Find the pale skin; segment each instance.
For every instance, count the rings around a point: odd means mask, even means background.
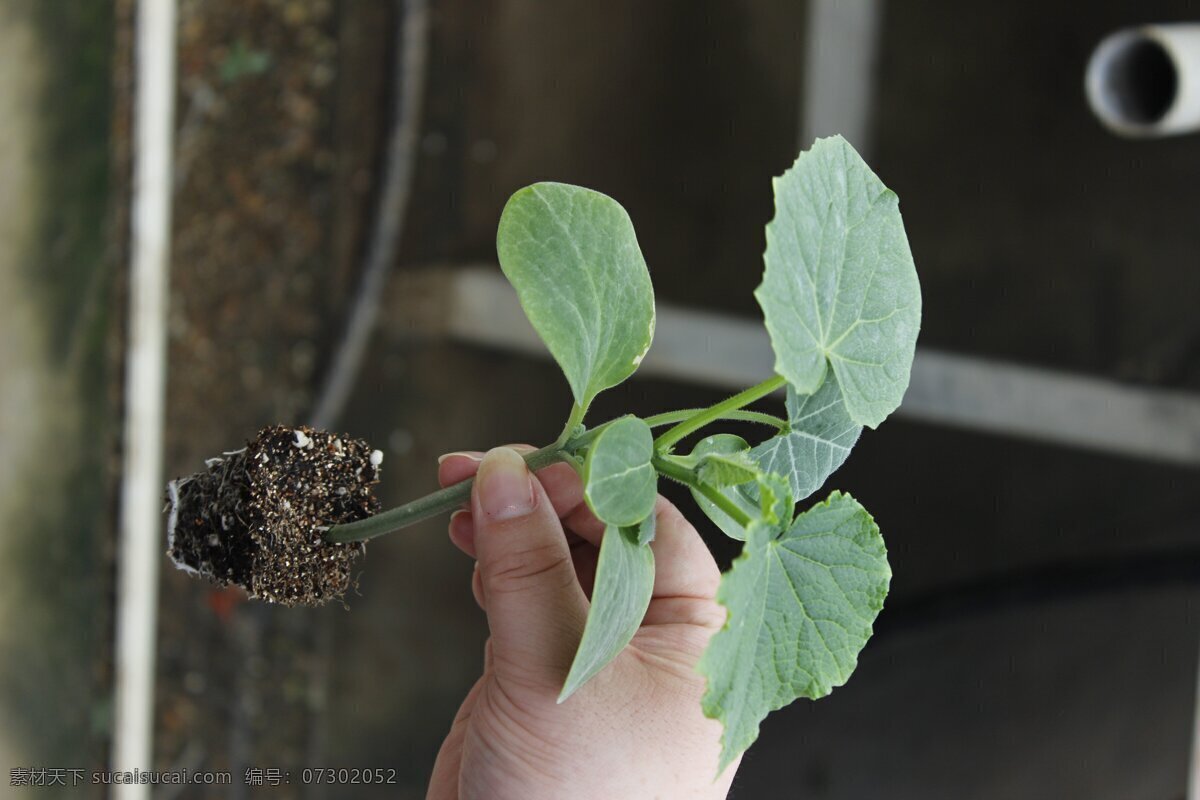
[[[704,800],[726,797],[737,763],[717,776],[720,724],[703,716],[700,703],[705,681],[694,669],[708,641],[724,622],[726,612],[714,599],[720,572],[694,527],[666,499],[658,498],[653,598],[639,632],[616,660],[562,704],[555,703],[583,630],[603,526],[587,508],[579,476],[568,464],[555,464],[531,475],[516,448],[450,454],[441,459],[438,478],[443,487],[476,476],[469,509],[455,513],[449,527],[451,542],[476,561],[472,588],[490,626],[482,675],[468,693],[438,754],[427,796],[428,800],[535,800],[641,798]]]

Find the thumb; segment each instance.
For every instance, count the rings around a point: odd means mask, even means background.
[[[520,454],[509,448],[495,448],[486,454],[479,466],[472,494],[476,552],[491,635],[493,662],[498,678],[557,692],[568,672],[584,626],[588,603],[576,576],[570,550],[558,517],[538,479],[528,470]]]

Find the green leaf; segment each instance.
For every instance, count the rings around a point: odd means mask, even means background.
[[[515,192],[504,208],[497,233],[497,250],[502,271],[515,288],[524,311],[565,374],[579,408],[586,409],[596,394],[625,380],[636,369],[650,346],[655,320],[652,284],[629,216],[617,202],[603,194],[579,187],[556,183],[538,183]]]
[[[732,434],[715,434],[704,438],[697,443],[691,454],[698,462],[704,458],[714,454],[732,455],[748,453],[750,448],[748,443],[740,437]],[[713,523],[724,533],[734,539],[741,540],[745,538],[745,529],[701,492],[693,488],[691,493],[698,506]],[[752,518],[759,516],[760,510],[757,499],[752,499],[744,492],[732,488],[721,491]]]
[[[810,395],[800,395],[789,385],[786,400],[788,426],[786,430],[754,447],[749,454],[764,472],[775,473],[788,477],[794,501],[802,501],[820,488],[832,473],[843,464],[859,437],[862,427],[853,422],[846,410],[836,376],[830,374],[817,392]]]
[[[873,519],[854,498],[834,491],[825,502],[798,516],[787,532],[777,536],[760,523],[752,524],[743,553],[721,580],[717,598],[729,610],[725,627],[713,637],[698,666],[708,681],[702,704],[705,715],[723,722],[721,771],[757,738],[760,722],[767,714],[801,697],[818,699],[846,681],[854,669],[886,596],[891,576],[884,545]]]
[[[734,453],[709,453],[699,460],[696,467],[697,475],[702,481],[717,487],[735,486],[755,480],[761,471],[755,461],[749,457],[745,450]]]
[[[636,526],[636,538],[637,544],[644,546],[648,545],[654,540],[656,533],[656,514],[652,512]]]
[[[759,508],[759,519],[773,532],[780,532],[792,522],[795,505],[787,478],[774,473],[761,473],[756,484]]]
[[[783,494],[778,488],[774,492],[777,498],[769,499],[762,494],[763,484],[774,476],[783,476],[788,486],[786,514],[790,516],[793,503],[805,499],[818,489],[845,460],[861,432],[861,427],[853,422],[846,411],[835,376],[830,374],[820,389],[814,395],[799,395],[789,386],[787,395],[788,425],[784,431],[752,448],[741,437],[725,434],[710,436],[698,443],[691,456],[699,464],[719,453],[726,458],[748,458],[756,462],[760,478],[753,483],[720,489],[723,494],[753,517],[788,521],[784,511],[771,509]],[[701,493],[693,490],[693,496],[701,509],[722,531],[736,539],[744,539],[744,529]]]
[[[631,640],[640,626],[650,602],[654,580],[654,560],[651,548],[637,542],[643,535],[641,529],[654,527],[654,515],[649,516],[638,528],[620,528],[609,525],[603,535],[597,565],[591,603],[583,635],[567,678],[558,699],[560,704],[613,660]]]
[[[739,490],[727,489],[723,493],[749,516],[751,520],[760,523],[772,532],[779,532],[790,523],[794,506],[787,479],[780,475],[769,473],[758,473],[751,491],[742,486]],[[728,515],[700,491],[692,489],[693,497],[704,513],[727,535],[739,541],[746,539],[746,528]]]
[[[761,305],[776,357],[776,369],[801,395],[815,393],[824,380],[828,363],[837,377],[852,421],[874,428],[899,405],[907,387],[921,316],[920,288],[895,194],[886,188],[844,138],[819,139],[774,184],[776,215],[766,228],[765,278],[754,294]]]
[[[653,452],[653,435],[648,425],[638,417],[626,416],[616,420],[602,430],[589,448],[584,466],[583,477],[585,499],[595,515],[603,522],[621,527],[635,525],[652,513],[657,496],[657,473],[651,463]]]

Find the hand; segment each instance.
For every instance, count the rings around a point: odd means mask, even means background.
[[[580,479],[569,465],[559,463],[531,475],[517,450],[499,447],[486,454],[455,453],[440,460],[439,481],[446,486],[476,475],[469,511],[458,511],[450,520],[450,540],[476,561],[472,589],[488,620],[491,635],[486,645],[483,674],[467,695],[438,754],[427,797],[431,800],[540,800],[634,800],[642,798],[725,798],[737,764],[716,777],[721,726],[702,715],[700,702],[705,686],[694,667],[711,636],[724,624],[725,610],[713,600],[721,574],[694,527],[666,499],[658,498],[653,598],[639,632],[618,658],[562,704],[555,703],[583,631],[603,526],[585,505]]]

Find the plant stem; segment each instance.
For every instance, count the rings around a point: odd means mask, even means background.
[[[328,543],[343,543],[368,540],[403,528],[459,508],[469,501],[474,479],[469,479],[359,521],[332,526],[324,537]],[[524,459],[530,471],[536,471],[569,456],[561,444],[557,442],[525,455]]]
[[[787,421],[777,416],[759,412],[743,410],[734,410],[721,415],[718,419],[760,423],[782,430],[788,426]],[[677,423],[689,419],[706,409],[694,408],[660,413],[646,418],[644,420],[651,428]]]
[[[579,406],[578,404],[573,404],[571,412],[566,423],[555,444],[561,450],[575,433],[575,429],[582,424],[587,409]]]
[[[702,411],[680,422],[659,436],[654,442],[655,450],[663,453],[682,439],[726,414],[739,409],[771,393],[785,384],[785,378],[776,375]]]
[[[760,423],[774,428],[778,431],[784,430],[788,425],[788,421],[774,415],[752,411],[740,410],[733,410],[719,416],[719,419]],[[688,419],[706,410],[702,408],[695,408],[664,412],[647,417],[643,421],[651,428],[674,424]],[[569,441],[571,451],[576,451],[590,444],[602,431],[621,418],[617,418],[605,422]]]
[[[736,522],[743,527],[748,526],[751,521],[750,516],[716,488],[698,480],[693,471],[681,465],[667,457],[656,453],[652,459],[652,464],[660,474],[688,486],[702,494]]]
[[[363,520],[332,526],[324,538],[331,543],[365,541],[409,526],[461,507],[469,500],[473,484],[473,478],[421,497]],[[656,450],[662,452],[686,436],[715,421],[723,419],[757,422],[782,430],[788,424],[784,419],[768,414],[742,410],[744,406],[768,394],[783,385],[784,378],[775,376],[709,408],[665,412],[644,420],[652,427],[677,423],[655,441]],[[574,463],[573,454],[594,439],[612,420],[575,436],[586,410],[575,404],[561,434],[555,442],[524,456],[529,469],[534,472],[558,461]],[[716,489],[700,482],[690,470],[656,454],[653,463],[660,473],[699,491],[742,526],[750,522],[746,513]]]

